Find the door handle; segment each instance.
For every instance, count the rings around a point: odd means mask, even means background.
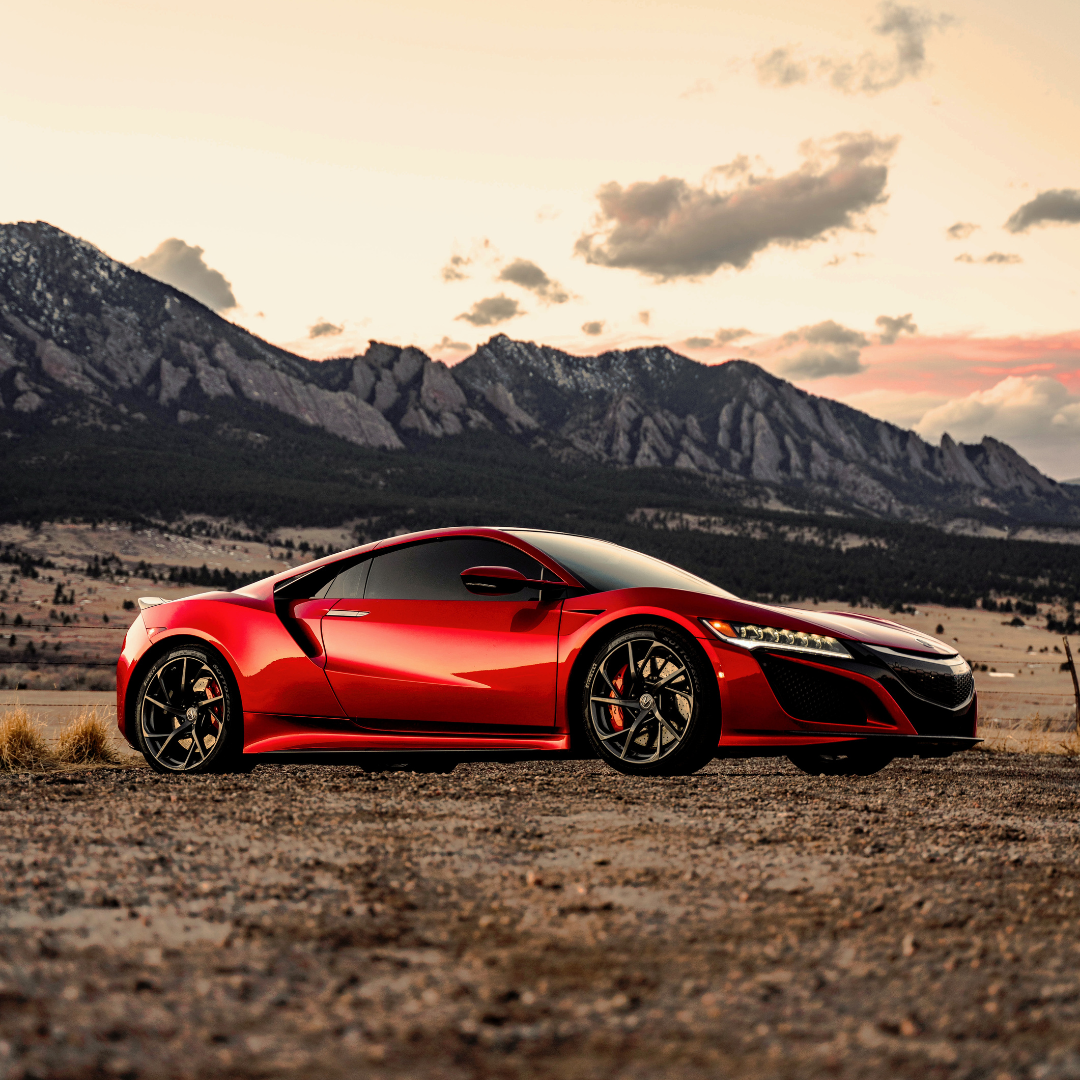
[[[369,611],[341,610],[332,609],[323,617],[362,617],[371,613]]]

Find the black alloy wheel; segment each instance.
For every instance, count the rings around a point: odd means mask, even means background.
[[[803,772],[813,775],[842,776],[867,776],[882,771],[895,757],[888,750],[864,744],[837,743],[796,751],[788,755],[790,761]]]
[[[718,692],[707,682],[711,673],[699,659],[694,645],[677,632],[663,626],[642,626],[618,634],[600,644],[585,679],[581,711],[586,734],[598,757],[617,770],[632,775],[687,775],[700,769],[715,756],[720,733]]]
[[[241,767],[242,747],[242,716],[238,691],[226,665],[216,654],[197,646],[176,648],[158,657],[144,679],[136,700],[135,718],[138,745],[150,767],[161,773],[190,773],[234,771]]]

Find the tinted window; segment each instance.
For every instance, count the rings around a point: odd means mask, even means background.
[[[508,601],[536,600],[537,590],[524,590],[504,596],[475,595],[466,590],[460,579],[461,572],[476,566],[508,566],[535,580],[542,577],[542,566],[532,558],[509,545],[493,540],[475,537],[460,537],[409,545],[379,553],[372,559],[364,599],[384,599]]]
[[[523,531],[513,533],[551,557],[584,584],[597,591],[634,587],[658,587],[700,592],[735,599],[732,594],[705,580],[667,563],[639,552],[593,538],[557,533]]]
[[[363,559],[336,576],[318,596],[322,597],[358,599],[363,597],[366,580],[371,563],[371,559]]]

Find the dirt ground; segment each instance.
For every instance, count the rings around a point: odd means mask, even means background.
[[[972,751],[946,760],[896,762],[875,777],[850,779],[804,776],[783,760],[717,761],[690,779],[631,780],[590,761],[461,764],[450,775],[368,770],[358,765],[260,765],[251,775],[175,778],[136,768],[0,777],[0,1078],[235,1077],[513,1078],[916,1077],[1064,1080],[1080,1077],[1080,859],[1077,796],[1080,761],[1070,758]]]

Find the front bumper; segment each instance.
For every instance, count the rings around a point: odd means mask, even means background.
[[[933,661],[907,657],[854,642],[844,642],[853,655],[849,658],[807,659],[765,649],[754,654],[779,705],[791,717],[814,728],[843,727],[854,735],[863,727],[867,736],[940,740],[967,740],[976,739],[978,704],[969,669],[962,661]],[[939,685],[932,680],[938,673],[944,677],[953,674],[961,688],[970,684],[970,689],[950,696],[950,685]],[[890,733],[881,728],[897,725],[897,711],[908,722],[898,732]],[[918,665],[921,682],[911,676],[907,664]],[[927,686],[940,700],[932,700],[926,695]]]

